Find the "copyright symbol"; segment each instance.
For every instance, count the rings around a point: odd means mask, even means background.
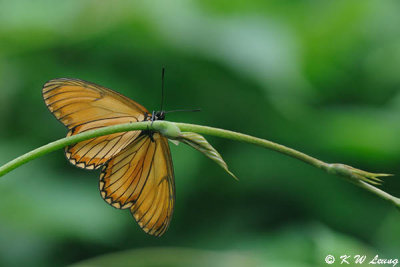
[[[334,256],[330,255],[327,255],[325,259],[325,262],[328,264],[332,264],[336,261],[335,260]]]

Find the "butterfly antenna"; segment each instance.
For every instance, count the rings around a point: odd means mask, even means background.
[[[176,110],[172,110],[166,111],[164,113],[179,112],[198,112],[202,110],[200,109],[180,109]]]
[[[165,67],[163,67],[162,70],[162,91],[161,102],[160,111],[163,111],[164,97],[164,81],[165,71]]]

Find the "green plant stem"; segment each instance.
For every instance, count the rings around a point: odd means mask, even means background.
[[[151,127],[148,122],[138,122],[134,123],[123,124],[106,127],[101,128],[85,132],[72,136],[63,138],[40,147],[33,150],[11,161],[0,167],[0,177],[20,166],[41,156],[75,143],[97,137],[110,134],[119,132],[123,132],[135,130],[143,130]]]
[[[204,126],[182,123],[174,123],[179,127],[181,131],[195,132],[201,134],[211,135],[229,139],[249,143],[279,152],[302,161],[316,167],[324,170],[329,173],[341,176],[337,171],[338,164],[330,164],[322,161],[306,154],[285,146],[263,139],[244,134],[222,129]],[[360,180],[356,180],[351,177],[347,177],[349,181],[366,190],[392,203],[398,208],[400,208],[400,198],[395,197],[376,187]]]
[[[373,193],[381,198],[390,202],[395,205],[399,210],[400,208],[400,198],[395,197],[384,191],[374,186],[363,181],[358,180],[352,182],[357,185],[362,188],[363,188],[372,193]]]
[[[179,127],[181,131],[186,132],[195,132],[201,134],[211,135],[233,140],[252,144],[276,151],[285,154],[289,156],[300,160],[314,166],[318,168],[324,169],[328,168],[326,163],[322,161],[303,153],[285,146],[263,139],[240,133],[222,129],[205,126],[196,125],[183,123],[174,123]]]
[[[69,145],[100,136],[107,135],[114,133],[121,132],[150,129],[160,131],[169,138],[176,138],[179,131],[175,130],[177,126],[181,132],[195,132],[199,134],[211,135],[252,144],[279,152],[302,161],[330,173],[347,178],[351,182],[362,188],[367,190],[392,203],[400,209],[400,199],[389,194],[359,179],[355,179],[355,175],[366,174],[367,178],[383,176],[389,176],[384,174],[375,174],[362,171],[343,164],[330,164],[322,161],[298,151],[276,143],[263,139],[244,134],[222,129],[185,123],[176,123],[165,121],[154,121],[153,123],[149,122],[142,122],[123,124],[105,127],[89,131],[55,141],[31,151],[11,161],[0,167],[0,177],[20,166],[28,162],[41,156]]]

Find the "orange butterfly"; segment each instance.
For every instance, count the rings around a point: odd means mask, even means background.
[[[175,198],[175,190],[173,166],[167,138],[156,132],[147,130],[118,133],[94,138],[71,145],[65,148],[65,155],[72,164],[83,169],[96,169],[102,167],[99,186],[102,198],[109,204],[118,209],[130,209],[131,213],[139,225],[146,233],[160,237],[168,228],[173,213]],[[165,116],[164,111],[149,113],[146,108],[132,100],[116,92],[101,86],[82,80],[61,78],[48,81],[43,88],[43,97],[47,106],[54,116],[69,129],[67,136],[73,135],[97,128],[124,123],[157,120],[163,120]]]

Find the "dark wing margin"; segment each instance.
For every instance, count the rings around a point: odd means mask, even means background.
[[[124,123],[143,121],[148,112],[144,107],[132,100],[110,89],[83,80],[62,78],[48,81],[44,86],[42,91],[44,100],[46,105],[55,117],[69,129],[68,136],[73,135],[97,128]],[[119,133],[95,138],[88,140],[66,147],[65,154],[69,161],[78,167],[88,169],[94,169],[98,168],[108,160],[119,152],[131,142],[140,135],[140,131],[130,131],[132,132]]]
[[[123,209],[130,209],[133,216],[139,225],[146,233],[157,236],[161,236],[168,228],[173,212],[175,200],[175,189],[173,168],[171,156],[167,138],[158,133],[154,133],[152,139],[146,135],[142,135],[104,165],[100,178],[100,192],[105,201],[116,208]]]

